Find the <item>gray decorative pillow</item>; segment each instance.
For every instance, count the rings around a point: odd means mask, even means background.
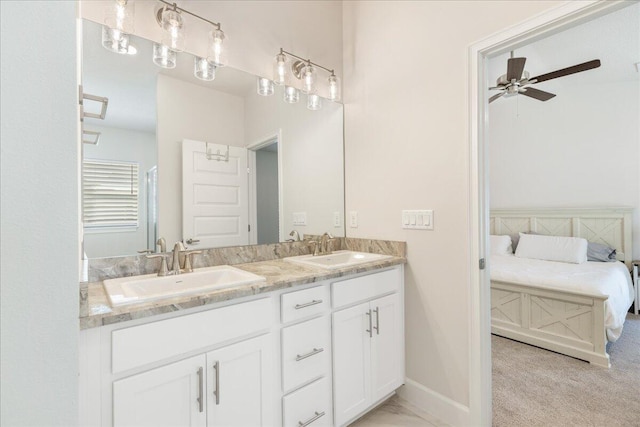
[[[592,242],[588,242],[587,255],[587,261],[612,262],[616,261],[616,249],[610,247],[604,244]]]

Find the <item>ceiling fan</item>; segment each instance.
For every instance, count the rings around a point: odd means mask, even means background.
[[[600,67],[601,63],[598,59],[579,64],[530,78],[529,73],[524,70],[526,59],[525,57],[513,57],[513,50],[508,61],[506,74],[501,76],[497,79],[495,87],[490,87],[489,90],[499,90],[499,93],[489,98],[490,103],[503,96],[507,96],[517,94],[521,94],[542,101],[546,101],[556,96],[555,94],[536,89],[530,86],[541,82]]]

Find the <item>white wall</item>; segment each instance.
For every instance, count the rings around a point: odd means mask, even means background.
[[[347,228],[347,236],[402,240],[408,243],[408,263],[405,277],[406,329],[406,370],[409,381],[403,394],[444,421],[456,425],[478,424],[468,418],[469,392],[469,224],[469,157],[468,48],[470,44],[554,6],[560,2],[516,1],[505,7],[505,2],[465,1],[450,2],[444,1],[405,2],[393,1],[349,1],[344,3],[344,54],[346,211],[359,211],[359,228]],[[434,231],[401,230],[401,209],[434,209]]]
[[[575,53],[584,59],[600,58],[602,63],[601,68],[535,85],[539,89],[550,91],[558,95],[545,103],[525,97],[501,99],[490,104],[488,137],[490,165],[490,192],[491,208],[631,206],[635,208],[633,217],[634,259],[640,258],[640,76],[633,69],[633,61],[640,59],[640,4],[631,6],[519,49],[516,56],[527,56],[527,69],[564,55],[565,66],[583,61],[573,61]],[[505,56],[489,60],[491,78],[505,72],[507,60]],[[559,68],[556,63],[549,71]]]
[[[93,124],[84,127],[101,133],[99,145],[84,144],[84,159],[93,159],[135,162],[139,163],[138,220],[138,226],[135,230],[118,231],[89,229],[84,231],[84,250],[89,258],[120,256],[124,254],[135,254],[140,250],[147,249],[147,231],[146,220],[147,206],[146,183],[146,172],[157,163],[156,144],[155,134],[151,133],[119,128],[101,126]]]
[[[4,426],[71,426],[78,423],[78,298],[79,242],[78,231],[79,151],[77,127],[77,101],[75,3],[42,1],[16,2],[1,1],[0,5],[1,25],[1,96],[0,220],[1,240],[0,275],[0,346],[2,379],[0,383],[0,424]]]
[[[287,236],[291,230],[296,230],[301,234],[321,234],[327,231],[336,236],[344,236],[344,214],[343,139],[343,105],[323,100],[323,108],[317,112],[306,109],[306,98],[303,94],[297,104],[286,104],[282,99],[282,88],[278,87],[274,96],[270,97],[248,96],[246,100],[246,139],[248,145],[263,141],[281,132],[280,147],[283,166],[283,199],[284,231]],[[293,226],[293,212],[307,212],[307,226]],[[333,212],[339,212],[342,224],[338,227],[334,227]]]
[[[157,108],[158,119],[157,130],[158,153],[159,223],[159,235],[172,243],[182,239],[182,139],[188,139],[241,147],[245,146],[244,129],[244,102],[242,98],[162,75],[158,75]]]

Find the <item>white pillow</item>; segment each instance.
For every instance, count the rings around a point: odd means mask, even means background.
[[[515,255],[517,257],[581,264],[587,261],[587,251],[588,243],[586,239],[574,237],[536,235],[519,233],[520,238]]]
[[[490,235],[490,251],[491,255],[513,255],[512,243],[510,235]]]

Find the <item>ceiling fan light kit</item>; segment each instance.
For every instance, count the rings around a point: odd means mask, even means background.
[[[524,69],[526,61],[526,57],[514,57],[512,52],[507,64],[507,73],[497,78],[496,85],[488,89],[501,91],[488,99],[490,103],[502,97],[507,97],[520,94],[542,101],[547,101],[557,95],[537,89],[530,86],[534,84],[600,67],[601,63],[598,59],[579,64],[530,78],[530,73]]]

